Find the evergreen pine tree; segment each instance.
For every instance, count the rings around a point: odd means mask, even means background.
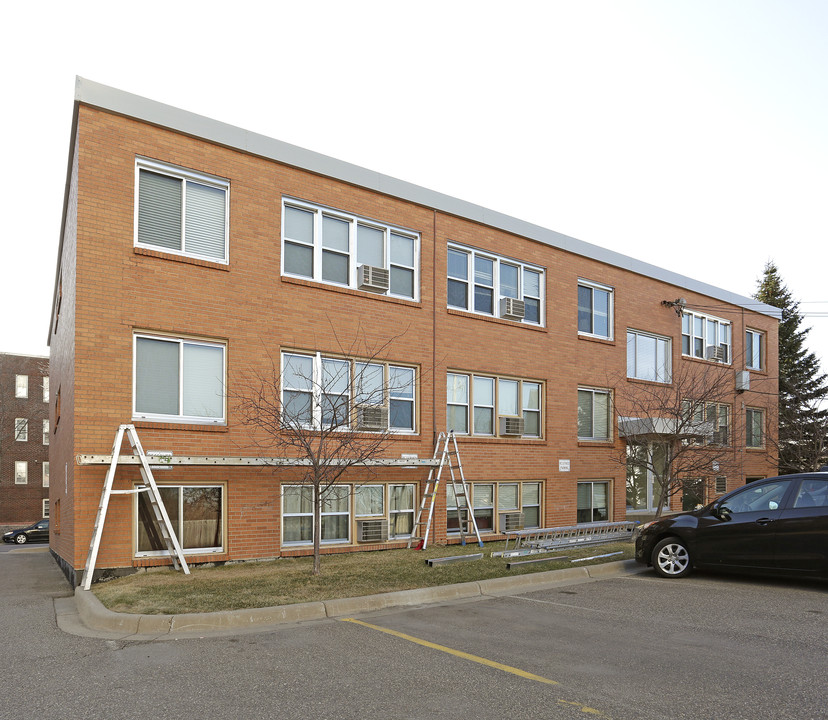
[[[782,317],[779,328],[779,390],[778,445],[780,474],[817,470],[828,458],[828,408],[825,403],[828,398],[828,376],[821,371],[818,358],[806,349],[806,339],[811,328],[801,328],[803,319],[797,302],[784,284],[774,263],[769,261],[759,282],[755,298],[767,304],[782,309]]]

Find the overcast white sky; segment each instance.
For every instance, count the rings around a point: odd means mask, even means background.
[[[828,3],[823,0],[590,0],[413,2],[205,2],[144,0],[139,3],[77,1],[15,4],[4,10],[5,31],[0,56],[5,72],[0,126],[6,171],[0,177],[4,233],[0,269],[0,352],[46,354],[76,75],[183,108],[452,195],[661,266],[750,297],[768,259],[775,261],[812,329],[809,345],[828,370],[828,290],[825,283],[828,227]]]

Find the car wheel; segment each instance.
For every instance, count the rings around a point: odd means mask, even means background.
[[[670,537],[662,540],[654,547],[651,558],[653,567],[657,574],[666,578],[680,578],[689,574],[692,569],[690,554],[684,542],[676,537]]]
[[[24,544],[28,541],[28,537],[23,533],[22,533],[14,537],[14,539],[15,543],[20,544]]]

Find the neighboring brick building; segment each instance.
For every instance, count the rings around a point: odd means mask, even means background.
[[[135,423],[145,448],[202,456],[256,456],[238,410],[247,377],[282,363],[282,397],[287,404],[306,399],[316,416],[340,404],[351,409],[359,398],[311,394],[298,367],[319,377],[336,367],[355,373],[361,358],[342,351],[358,336],[373,347],[391,341],[375,363],[377,378],[397,380],[376,409],[395,431],[388,457],[432,455],[436,434],[451,425],[458,431],[463,462],[484,537],[497,537],[501,511],[523,510],[526,525],[555,526],[583,520],[636,518],[654,508],[652,477],[627,472],[620,462],[631,427],[621,428],[611,405],[614,391],[667,383],[681,367],[709,367],[728,372],[730,396],[716,411],[716,431],[734,460],[732,473],[721,477],[713,467],[705,495],[774,473],[775,461],[764,445],[775,424],[778,310],[743,297],[477,206],[171,107],[78,79],[51,332],[52,465],[60,469],[52,488],[52,549],[72,580],[84,564],[106,468],[77,464],[78,454],[109,454],[119,424]],[[312,521],[296,468],[219,467],[176,467],[158,474],[191,563],[308,554]],[[322,520],[326,551],[402,546],[426,472],[384,467],[372,475],[354,470],[341,482],[347,492],[329,502]],[[97,567],[126,568],[167,562],[150,539],[139,499],[116,495],[110,507]],[[386,518],[392,531],[388,543],[359,543],[359,517]],[[442,492],[435,511],[434,541],[451,543],[454,515]],[[115,487],[129,489],[140,479],[135,469],[121,467]],[[651,427],[646,442],[659,438]]]
[[[47,357],[0,353],[0,527],[4,530],[27,525],[49,516],[49,370]]]

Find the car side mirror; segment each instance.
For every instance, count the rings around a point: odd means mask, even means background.
[[[719,519],[723,521],[729,521],[731,518],[731,511],[726,506],[722,505],[714,509],[714,515]]]

